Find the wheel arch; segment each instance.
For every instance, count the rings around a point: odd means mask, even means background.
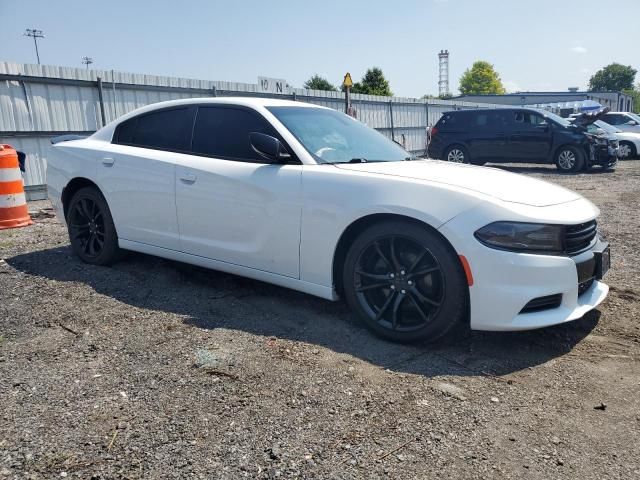
[[[62,191],[61,198],[65,218],[67,217],[68,209],[69,204],[76,192],[83,188],[88,187],[95,187],[102,195],[102,193],[99,187],[96,183],[89,179],[84,177],[76,177],[69,181]]]
[[[402,214],[394,213],[376,213],[366,215],[355,220],[344,229],[339,239],[334,251],[332,267],[332,279],[335,290],[338,295],[343,296],[343,286],[342,282],[344,262],[349,248],[358,235],[366,229],[375,224],[386,221],[399,220],[419,225],[430,230],[441,238],[448,247],[453,255],[459,258],[458,254],[452,244],[443,234],[430,224],[422,220]],[[461,272],[466,278],[466,274],[462,263],[459,259],[458,263]]]

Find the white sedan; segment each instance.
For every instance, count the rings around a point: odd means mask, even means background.
[[[640,132],[624,131],[610,125],[604,121],[598,120],[587,127],[588,131],[592,133],[598,133],[598,129],[602,130],[607,134],[618,140],[619,146],[619,157],[623,159],[630,159],[638,157],[640,153]]]
[[[343,297],[368,327],[382,336],[399,341],[439,338],[461,320],[480,330],[526,330],[576,320],[603,301],[609,289],[601,280],[609,265],[609,248],[596,231],[597,207],[576,193],[550,183],[496,169],[414,158],[395,143],[360,122],[334,110],[297,102],[250,98],[182,99],[151,105],[125,115],[86,139],[56,142],[48,166],[48,193],[61,219],[66,221],[73,251],[85,262],[102,266],[116,261],[123,250],[132,250],[262,280],[332,300]]]

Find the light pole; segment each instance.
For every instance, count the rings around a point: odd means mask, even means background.
[[[90,64],[94,63],[94,62],[93,58],[87,56],[83,56],[82,59],[82,63],[86,65],[87,71],[88,69]]]
[[[33,37],[36,52],[37,60],[38,65],[40,65],[40,61],[38,49],[37,40],[39,38],[46,38],[43,34],[42,30],[34,29],[26,29],[24,36]]]

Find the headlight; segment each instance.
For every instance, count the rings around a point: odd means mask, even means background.
[[[528,252],[543,252],[548,253],[561,252],[563,249],[563,227],[560,225],[550,225],[531,223],[509,222],[494,222],[476,231],[475,236],[479,241],[488,247],[513,251]]]

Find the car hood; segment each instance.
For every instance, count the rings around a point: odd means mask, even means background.
[[[435,183],[439,183],[480,193],[503,201],[541,207],[570,202],[582,198],[577,193],[551,183],[499,169],[433,160],[415,161],[379,162],[352,164],[335,164],[338,168],[351,171],[400,177]]]
[[[610,111],[610,108],[607,107],[597,112],[591,113],[585,112],[575,117],[573,121],[573,125],[585,127],[597,121],[602,119],[604,115]]]

